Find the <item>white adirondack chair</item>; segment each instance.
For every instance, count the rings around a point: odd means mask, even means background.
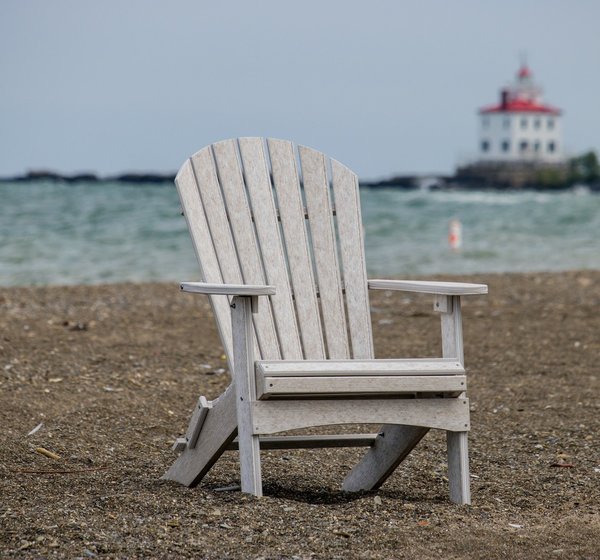
[[[348,492],[378,488],[432,427],[447,431],[450,500],[461,504],[470,503],[467,435],[470,427],[462,342],[460,296],[487,293],[486,285],[424,281],[367,280],[357,176],[344,166],[315,150],[277,139],[243,138],[218,142],[201,150],[185,162],[175,180],[201,268],[202,282],[183,282],[181,290],[209,295],[232,375],[232,383],[222,395],[212,402],[201,396],[186,433],[173,447],[181,454],[163,477],[192,487],[198,483],[226,449],[240,449],[241,491],[262,496],[260,449],[360,446],[368,447],[367,453],[345,478],[342,488]],[[434,309],[441,314],[442,358],[374,360],[368,289],[429,293],[434,296]],[[377,434],[288,436],[272,434],[302,428],[350,423],[354,424],[383,423]]]

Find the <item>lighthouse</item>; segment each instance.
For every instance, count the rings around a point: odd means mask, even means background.
[[[534,82],[531,70],[524,63],[518,71],[514,82],[507,87],[500,89],[499,102],[479,109],[479,143],[478,158],[480,162],[499,163],[520,163],[559,164],[565,161],[561,132],[561,110],[545,103],[542,97],[542,89]]]

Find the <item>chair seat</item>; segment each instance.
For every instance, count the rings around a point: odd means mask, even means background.
[[[255,363],[257,398],[291,397],[300,398],[318,395],[341,397],[381,394],[446,393],[450,396],[454,396],[466,390],[466,377],[464,368],[458,360],[438,359],[343,360],[259,361]]]

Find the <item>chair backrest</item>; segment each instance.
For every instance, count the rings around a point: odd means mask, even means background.
[[[176,184],[201,269],[202,281],[212,283],[243,284],[268,284],[276,286],[276,295],[261,299],[260,312],[253,316],[256,336],[255,350],[257,359],[316,359],[373,358],[373,348],[360,205],[357,176],[343,165],[319,152],[284,140],[255,138],[241,138],[219,142],[202,149],[185,162],[176,177]],[[231,360],[232,351],[229,301],[226,296],[211,296],[211,301],[227,356]]]

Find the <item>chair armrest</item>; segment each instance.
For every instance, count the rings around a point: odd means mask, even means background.
[[[211,295],[249,296],[262,296],[275,295],[276,291],[275,286],[265,285],[249,285],[227,284],[214,284],[198,282],[182,282],[180,285],[181,290],[185,292],[197,293]]]
[[[368,285],[369,289],[374,289],[411,292],[436,294],[437,295],[451,295],[456,296],[486,294],[488,293],[488,287],[484,284],[479,284],[448,282],[422,281],[409,281],[380,279],[368,280]]]

